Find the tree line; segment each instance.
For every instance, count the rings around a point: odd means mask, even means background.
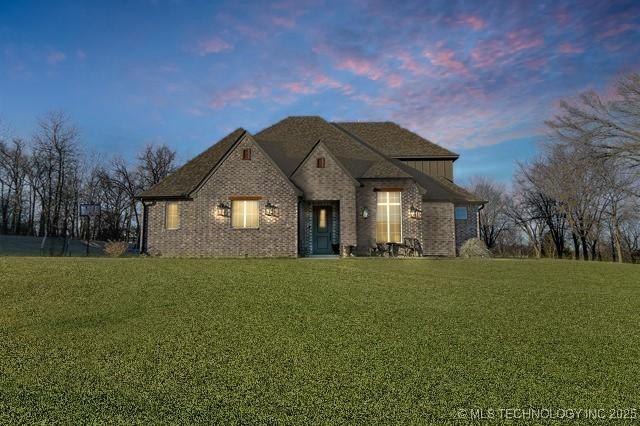
[[[10,136],[11,132],[5,129],[0,135],[0,234],[80,238],[136,242],[140,233],[141,219],[141,205],[134,199],[137,194],[155,184],[175,169],[176,153],[165,145],[146,144],[133,161],[128,161],[120,156],[104,159],[96,155],[88,155],[83,148],[78,130],[64,112],[55,111],[49,113],[37,121],[33,135],[28,139]],[[79,207],[81,203],[100,203],[101,215],[90,223],[80,217]]]
[[[640,74],[631,74],[616,81],[614,93],[605,98],[594,91],[583,92],[574,100],[561,101],[559,112],[546,122],[547,134],[537,158],[525,163],[519,163],[510,187],[486,178],[473,178],[469,189],[489,202],[480,212],[480,234],[487,247],[498,255],[585,259],[640,262]]]

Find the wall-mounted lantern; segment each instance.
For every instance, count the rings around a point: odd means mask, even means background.
[[[419,209],[412,205],[410,209],[410,217],[414,219],[422,219],[422,210]]]
[[[218,216],[227,217],[229,217],[231,208],[227,203],[222,202],[220,203],[219,203],[216,209],[217,213]]]
[[[369,211],[367,207],[364,207],[362,210],[362,217],[365,219],[367,219],[369,215]]]
[[[275,205],[269,202],[267,202],[265,206],[265,214],[268,216],[278,217],[278,207]]]

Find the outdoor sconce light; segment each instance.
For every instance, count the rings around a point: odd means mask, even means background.
[[[278,216],[278,208],[276,205],[272,204],[269,202],[267,202],[265,206],[265,212],[267,216],[271,216],[276,217]]]
[[[422,219],[422,210],[421,210],[417,208],[412,205],[410,209],[410,217],[416,219]]]
[[[364,207],[362,210],[362,217],[365,219],[367,219],[369,215],[369,211],[367,207]]]
[[[231,209],[229,205],[222,202],[217,206],[217,212],[218,216],[229,217],[230,215],[230,211]]]

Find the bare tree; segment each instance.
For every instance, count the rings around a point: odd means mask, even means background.
[[[619,80],[616,84],[616,98],[610,101],[604,101],[595,91],[589,91],[581,94],[576,102],[563,101],[560,105],[561,113],[545,123],[554,131],[557,138],[564,142],[578,142],[592,147],[595,152],[605,156],[621,158],[629,162],[632,167],[636,168],[640,167],[640,74],[634,73]]]
[[[161,181],[162,179],[175,170],[175,164],[176,152],[172,150],[165,145],[157,146],[147,144],[138,157],[138,169],[143,189],[147,189]]]
[[[507,214],[507,192],[504,185],[484,177],[475,177],[471,179],[469,190],[480,198],[487,201],[484,208],[479,212],[479,221],[480,235],[483,240],[489,249],[493,249],[496,245],[501,233],[509,227],[509,217]]]
[[[71,124],[67,115],[62,112],[51,112],[38,121],[38,130],[34,136],[34,158],[36,162],[36,167],[41,174],[40,179],[41,186],[39,190],[42,205],[41,216],[41,233],[46,229],[48,233],[54,235],[64,233],[70,225],[70,219],[69,212],[74,192],[73,188],[77,186],[75,180],[79,177],[75,170],[79,167],[80,157],[80,151],[78,145],[78,130]]]
[[[9,146],[0,142],[0,169],[2,172],[0,175],[0,185],[7,187],[7,193],[2,202],[2,231],[6,234],[10,230],[17,234],[21,232],[25,183],[28,170],[28,157],[26,153],[26,146],[23,140],[14,138]]]

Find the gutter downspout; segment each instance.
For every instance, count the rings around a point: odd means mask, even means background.
[[[480,211],[485,207],[485,203],[482,203],[479,208],[478,208],[476,213],[477,215],[477,231],[476,229],[477,238],[480,239]]]

